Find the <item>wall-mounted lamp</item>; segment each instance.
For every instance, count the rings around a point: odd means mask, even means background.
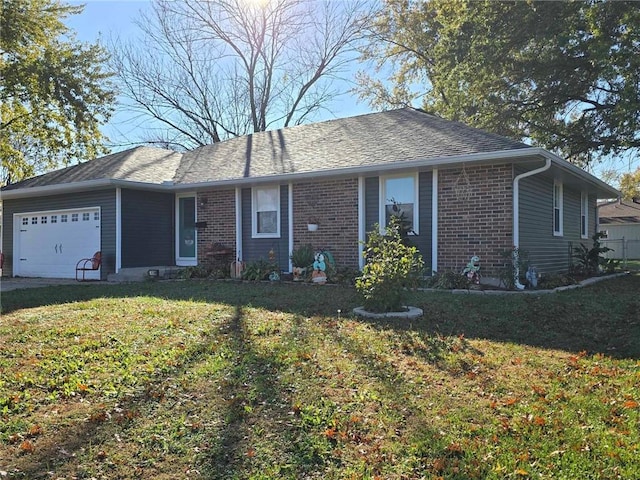
[[[208,197],[201,197],[199,202],[199,206],[203,207],[207,205],[208,203]]]

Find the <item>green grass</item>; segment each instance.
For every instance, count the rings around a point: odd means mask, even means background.
[[[348,314],[359,302],[353,290],[345,287],[192,281],[122,285],[84,285],[14,291],[3,294],[0,329],[0,476],[11,478],[186,479],[397,479],[440,478],[453,479],[552,478],[581,479],[640,478],[640,278],[637,274],[554,295],[462,295],[416,292],[411,303],[425,309],[425,317],[414,322],[360,320]]]
[[[640,271],[640,259],[637,259],[633,260],[627,260],[626,263],[626,269],[630,270],[631,271]]]

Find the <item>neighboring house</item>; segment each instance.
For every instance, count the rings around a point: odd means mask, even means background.
[[[139,147],[3,187],[5,275],[73,277],[76,259],[101,250],[104,261],[100,277],[132,267],[210,264],[215,245],[229,248],[231,259],[250,261],[265,258],[272,250],[282,271],[290,271],[289,255],[293,248],[308,243],[331,251],[338,267],[363,267],[362,242],[377,222],[384,227],[393,201],[397,202],[412,222],[415,233],[411,241],[421,250],[429,270],[461,270],[472,255],[480,255],[483,276],[496,276],[506,262],[501,254],[515,245],[528,252],[531,263],[542,273],[568,270],[570,245],[593,235],[597,227],[596,200],[617,197],[619,192],[591,175],[547,151],[433,116],[416,109],[407,108],[252,134],[180,154],[155,148]],[[317,231],[308,231],[307,224],[312,221],[320,224]]]
[[[598,208],[599,222],[599,231],[604,233],[605,237],[603,244],[614,250],[606,255],[610,258],[625,259],[640,259],[640,198],[635,198],[632,200],[620,200],[599,204]]]

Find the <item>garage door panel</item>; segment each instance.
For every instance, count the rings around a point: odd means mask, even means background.
[[[17,226],[14,244],[18,248],[14,275],[56,278],[75,278],[75,264],[82,258],[91,258],[95,252],[100,250],[100,208],[92,208],[24,214],[18,214],[16,220]],[[99,271],[86,272],[86,279],[100,279]]]

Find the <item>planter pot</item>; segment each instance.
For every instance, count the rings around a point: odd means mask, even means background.
[[[293,281],[304,281],[304,277],[306,272],[306,268],[302,267],[293,267]]]
[[[317,231],[318,229],[318,224],[313,223],[309,223],[308,226],[308,231]]]

